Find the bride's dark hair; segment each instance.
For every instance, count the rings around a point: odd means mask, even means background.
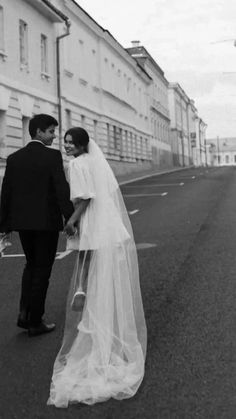
[[[71,135],[73,143],[76,147],[83,146],[84,150],[84,152],[88,153],[88,150],[89,136],[86,130],[80,127],[72,127],[65,132],[64,139],[64,141],[67,135]]]

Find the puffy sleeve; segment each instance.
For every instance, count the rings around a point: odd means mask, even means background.
[[[95,197],[95,193],[93,180],[88,166],[84,164],[82,160],[73,159],[75,160],[70,161],[69,166],[69,171],[70,193],[70,198],[73,202],[76,198],[87,199]]]

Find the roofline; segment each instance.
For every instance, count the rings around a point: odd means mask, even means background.
[[[149,54],[148,50],[143,45],[136,47],[130,47],[125,49],[128,51],[137,50],[138,48],[142,48],[145,52],[152,63],[158,70],[163,78],[168,82],[168,80],[166,79],[164,71],[154,59],[150,53]],[[141,56],[140,58],[142,58]],[[143,58],[145,58],[144,56]]]
[[[80,9],[81,9],[86,16],[90,19],[102,30],[104,34],[108,34],[116,43],[120,47],[121,47],[124,52],[130,57],[128,58],[132,58],[132,59],[142,72],[146,75],[151,82],[152,80],[152,78],[146,71],[128,52],[116,39],[108,30],[104,28],[99,24],[98,24],[96,20],[89,15],[89,13],[87,13],[85,9],[84,9],[74,0],[69,0],[71,1]],[[47,0],[42,0],[45,1],[49,1]]]
[[[53,11],[59,16],[60,16],[62,20],[64,20],[66,22],[70,21],[69,20],[69,18],[65,15],[58,9],[48,0],[40,0]]]

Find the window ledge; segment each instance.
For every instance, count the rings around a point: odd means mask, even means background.
[[[85,86],[87,86],[88,83],[85,79],[79,78],[79,83]]]
[[[100,90],[98,87],[94,86],[93,85],[93,89],[97,94]]]
[[[67,77],[72,78],[74,75],[74,73],[66,69],[65,68],[64,73]]]
[[[51,76],[47,73],[45,72],[41,72],[41,79],[48,81],[50,81]]]
[[[6,61],[7,55],[4,51],[5,50],[0,50],[0,59],[1,57],[2,61]]]

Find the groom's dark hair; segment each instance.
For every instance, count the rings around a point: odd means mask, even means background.
[[[29,123],[29,131],[31,138],[34,138],[36,135],[38,127],[41,131],[45,132],[45,131],[50,125],[58,126],[58,123],[56,119],[50,115],[46,114],[37,114],[32,117]]]

